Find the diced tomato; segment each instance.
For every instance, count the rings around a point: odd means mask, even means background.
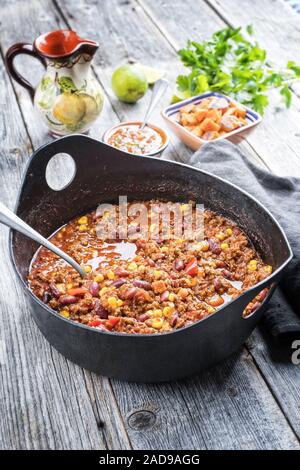
[[[103,320],[97,319],[92,319],[94,320],[90,320],[88,323],[88,327],[89,326],[95,327],[103,324]]]
[[[114,328],[116,325],[120,320],[120,318],[118,317],[109,317],[109,318],[106,322],[106,327],[110,329]]]
[[[72,288],[68,290],[68,295],[77,296],[81,296],[85,295],[88,291],[88,289],[84,287],[80,287],[76,288]]]
[[[198,272],[198,269],[197,258],[195,257],[191,259],[192,260],[188,262],[185,268],[185,272],[191,276],[196,276]]]

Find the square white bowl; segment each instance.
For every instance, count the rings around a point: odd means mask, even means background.
[[[256,125],[262,121],[262,117],[255,111],[243,105],[226,95],[216,92],[211,92],[209,91],[202,94],[189,98],[177,103],[168,106],[161,113],[169,128],[180,140],[193,150],[197,150],[207,143],[219,141],[225,139],[229,139],[237,142],[237,133],[240,136],[247,133]],[[213,140],[208,141],[197,136],[188,130],[179,123],[179,109],[189,104],[198,104],[203,99],[211,96],[223,98],[245,108],[246,110],[246,116],[247,124],[239,128],[225,134]]]

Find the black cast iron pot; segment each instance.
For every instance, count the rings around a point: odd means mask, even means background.
[[[46,237],[75,216],[93,210],[100,202],[118,202],[119,195],[127,195],[129,200],[157,198],[178,201],[194,200],[236,222],[247,234],[266,262],[274,267],[273,274],[232,301],[215,313],[189,327],[172,332],[152,335],[136,335],[105,332],[75,323],[62,317],[35,297],[27,286],[27,276],[31,260],[38,247],[36,243],[18,233],[12,233],[10,239],[11,255],[16,272],[29,296],[35,321],[43,334],[56,349],[72,361],[87,369],[106,376],[137,382],[157,382],[178,379],[200,371],[225,358],[239,348],[250,334],[260,318],[292,255],[290,247],[283,231],[271,214],[257,201],[248,194],[219,178],[189,166],[155,158],[131,156],[84,135],[75,135],[62,138],[44,146],[35,152],[29,161],[15,212],[29,224]],[[76,163],[77,173],[69,186],[60,191],[53,191],[47,184],[45,177],[46,166],[52,156],[61,152],[69,153]],[[242,317],[243,308],[266,286],[272,286],[269,294],[261,307],[246,319]]]

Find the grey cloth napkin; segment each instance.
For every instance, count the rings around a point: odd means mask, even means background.
[[[257,166],[244,155],[237,146],[227,141],[206,144],[200,151],[194,153],[190,164],[199,168],[228,180],[250,193],[269,209],[284,229],[293,251],[294,256],[279,287],[274,294],[264,318],[266,326],[272,336],[281,341],[300,338],[300,206],[300,178],[290,177],[279,177]]]

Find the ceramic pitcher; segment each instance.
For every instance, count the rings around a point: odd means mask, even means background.
[[[9,73],[16,81],[28,90],[36,108],[45,123],[54,134],[64,135],[76,132],[86,132],[93,122],[100,115],[103,105],[103,93],[99,84],[92,74],[90,66],[94,55],[98,47],[98,42],[81,38],[75,31],[67,30],[57,30],[39,36],[32,45],[24,43],[17,43],[10,47],[6,54],[6,62]],[[26,54],[38,58],[45,67],[45,72],[36,89],[23,77],[17,71],[14,64],[14,58],[20,54]]]

